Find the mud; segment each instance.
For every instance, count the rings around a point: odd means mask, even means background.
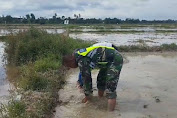
[[[56,112],[54,118],[176,118],[177,114],[176,110],[177,108],[177,85],[176,87],[177,79],[177,75],[176,71],[177,65],[177,53],[168,53],[130,53],[124,54],[128,60],[124,65],[121,74],[117,90],[118,97],[117,98],[117,104],[116,108],[114,112],[107,112],[107,100],[105,97],[101,99],[97,97],[96,82],[96,76],[99,70],[93,70],[92,74],[94,82],[93,81],[94,91],[94,95],[92,100],[86,104],[81,103],[82,98],[84,97],[82,93],[76,88],[76,83],[78,75],[79,70],[77,69],[71,70],[68,74],[67,84],[63,89],[59,91],[60,99],[59,105],[56,108]]]

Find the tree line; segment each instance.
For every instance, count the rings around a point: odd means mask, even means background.
[[[20,17],[13,17],[10,15],[4,16],[0,16],[0,24],[63,24],[65,20],[69,20],[69,23],[72,24],[153,24],[162,23],[160,24],[167,23],[177,23],[177,20],[167,19],[169,20],[142,20],[130,18],[128,18],[124,20],[117,18],[107,18],[103,19],[89,18],[82,18],[80,14],[78,15],[74,14],[74,18],[62,16],[60,17],[59,18],[55,12],[54,16],[51,18],[42,17],[36,18],[35,16],[32,12],[31,14],[27,14],[26,16]]]

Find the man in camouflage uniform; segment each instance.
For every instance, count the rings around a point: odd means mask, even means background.
[[[87,99],[88,101],[90,95],[92,95],[92,83],[91,70],[95,68],[96,67],[100,68],[99,75],[98,73],[97,82],[98,94],[101,98],[103,96],[105,89],[106,91],[106,96],[108,99],[108,106],[110,111],[114,110],[116,102],[116,96],[117,98],[116,90],[119,78],[119,77],[123,63],[123,59],[121,55],[117,50],[117,48],[113,45],[109,43],[98,43],[90,47],[76,51],[73,56],[75,60],[74,60],[77,65],[78,65],[80,69],[81,75],[83,82],[83,86],[84,92],[86,97],[83,100],[83,102],[87,102]],[[64,62],[65,63],[64,65],[68,66],[68,65],[65,57]]]

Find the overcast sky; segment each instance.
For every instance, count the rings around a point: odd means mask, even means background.
[[[34,13],[36,17],[42,16],[43,17],[52,17],[56,12],[58,16],[74,17],[74,14],[81,14],[81,17],[86,18],[102,18],[109,17],[114,18],[114,17],[123,19],[128,18],[136,18],[150,20],[155,20],[153,19],[160,20],[173,19],[177,20],[177,0],[0,0],[0,16],[5,15],[9,15],[17,17],[24,16],[27,14]]]

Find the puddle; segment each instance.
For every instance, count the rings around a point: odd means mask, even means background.
[[[117,90],[118,97],[117,98],[117,104],[116,108],[114,112],[107,112],[106,107],[107,109],[107,102],[106,98],[99,99],[97,95],[96,85],[95,80],[96,82],[96,76],[98,72],[97,70],[92,72],[94,93],[94,96],[92,101],[86,104],[81,103],[82,98],[84,97],[82,93],[75,87],[79,71],[78,69],[71,70],[68,74],[68,84],[59,92],[60,98],[60,104],[56,108],[56,112],[54,118],[167,118],[167,117],[171,118],[175,118],[177,115],[176,111],[177,107],[177,85],[176,87],[177,79],[176,69],[177,67],[177,53],[162,53],[164,54],[158,53],[129,53],[131,54],[126,53],[125,55],[129,61],[128,63],[124,64],[121,74]]]
[[[0,103],[5,103],[9,100],[7,99],[9,95],[9,91],[8,91],[10,86],[9,85],[8,81],[6,80],[6,76],[5,63],[3,58],[4,50],[4,43],[0,42]]]

